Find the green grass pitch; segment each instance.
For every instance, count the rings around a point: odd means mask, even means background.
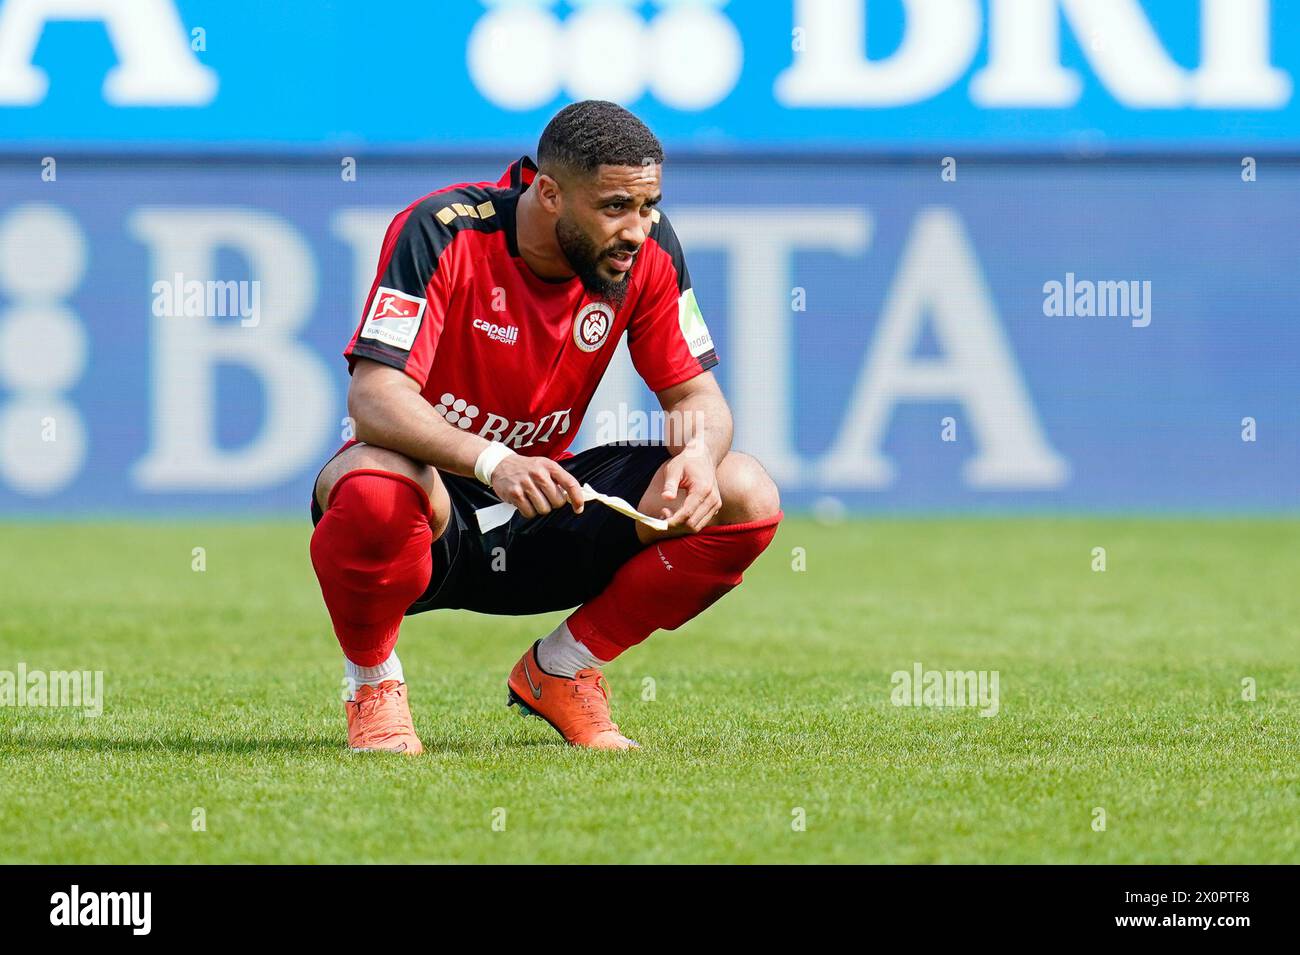
[[[645,748],[625,755],[571,750],[540,720],[522,720],[504,706],[506,673],[524,647],[563,616],[512,618],[444,612],[408,619],[400,646],[426,755],[413,759],[345,752],[340,657],[309,566],[306,523],[5,523],[1,527],[0,670],[103,670],[106,700],[98,719],[68,709],[0,707],[0,861],[60,863],[313,862],[1054,862],[1059,863],[1300,862],[1300,521],[1081,518],[858,520],[830,526],[790,518],[740,589],[679,631],[659,633],[609,668],[617,722]],[[999,672],[999,712],[892,705],[891,674],[919,663],[926,669]],[[1093,547],[1106,548],[1106,571],[1093,571]],[[206,571],[192,570],[193,548],[205,548]],[[1243,679],[1254,680],[1255,700],[1243,699]],[[792,569],[801,547],[807,569]]]

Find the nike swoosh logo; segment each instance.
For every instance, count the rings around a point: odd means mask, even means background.
[[[525,658],[524,664],[525,676],[535,700],[540,700],[542,695],[541,687],[533,682],[526,659]]]

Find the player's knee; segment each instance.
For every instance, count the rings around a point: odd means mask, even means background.
[[[421,512],[430,525],[435,539],[441,536],[451,518],[450,498],[436,470],[390,450],[364,445],[355,445],[334,459],[322,472],[316,489],[318,502],[324,511],[333,507],[340,487],[350,482],[369,478],[409,485],[420,503]],[[396,520],[407,520],[392,504],[393,499],[391,485],[388,493],[348,494],[348,519],[377,530]]]
[[[323,510],[327,507],[335,488],[349,473],[362,470],[373,470],[389,472],[411,479],[421,486],[428,496],[437,477],[434,469],[418,463],[402,454],[384,448],[358,443],[349,447],[330,460],[322,470],[315,489],[318,502]]]
[[[723,503],[721,516],[726,523],[742,523],[775,517],[780,511],[780,497],[777,487],[760,463],[750,455],[735,451],[729,453],[720,465],[718,474]]]

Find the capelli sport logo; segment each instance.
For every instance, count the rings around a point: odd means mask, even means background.
[[[151,925],[152,893],[148,892],[84,892],[74,883],[68,892],[56,892],[51,897],[50,925],[64,927],[87,926],[109,926],[130,927],[133,935],[150,935]]]
[[[474,319],[472,327],[486,334],[489,339],[509,345],[515,344],[519,338],[519,327],[511,325],[499,325],[483,319]]]

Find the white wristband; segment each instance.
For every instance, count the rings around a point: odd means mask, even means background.
[[[515,454],[512,450],[502,443],[493,441],[479,455],[475,462],[474,471],[476,478],[482,483],[490,487],[492,475],[498,464],[505,458]]]

